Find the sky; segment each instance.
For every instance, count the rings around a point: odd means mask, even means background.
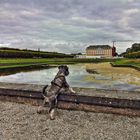
[[[129,42],[116,42],[115,45],[117,49],[118,53],[123,52],[135,42],[140,42],[140,0],[0,0],[0,46],[19,48],[24,49],[24,48],[37,50],[39,48],[43,51],[52,51],[66,53],[74,53],[85,52],[85,48],[89,45],[103,44],[107,44],[112,45],[113,40],[119,41],[120,40],[129,40]]]

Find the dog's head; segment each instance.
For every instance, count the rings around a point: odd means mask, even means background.
[[[60,65],[59,68],[58,66],[59,72],[63,73],[66,77],[67,76],[69,75],[69,70],[68,66],[64,65]]]

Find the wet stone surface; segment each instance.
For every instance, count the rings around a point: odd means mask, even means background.
[[[127,99],[131,99],[140,100],[140,92],[138,91],[116,90],[99,89],[91,88],[82,88],[74,87],[76,88],[72,88],[76,91],[76,94],[90,96],[106,97],[113,98]],[[22,84],[8,83],[4,83],[0,82],[0,88],[16,89],[27,90],[42,91],[42,88],[45,86],[43,85],[27,84]]]
[[[110,114],[96,113],[92,113],[79,111],[75,111],[57,110],[57,115],[55,120],[51,121],[46,113],[41,115],[36,113],[37,107],[26,105],[14,103],[6,102],[0,102],[0,140],[105,140],[103,139],[112,140],[139,140],[140,138],[140,118],[133,117],[133,118],[128,117],[124,116]]]

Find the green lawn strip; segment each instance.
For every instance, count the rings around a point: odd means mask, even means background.
[[[42,62],[47,62],[48,61],[48,59],[16,59],[16,58],[15,59],[0,59],[0,64],[10,64],[10,63],[42,63]],[[50,60],[50,59],[49,59]]]
[[[0,64],[7,64],[7,65],[11,64],[15,64],[18,63],[16,64],[29,63],[43,63],[52,62],[61,61],[65,61],[65,59],[0,59]]]
[[[13,68],[25,67],[36,66],[40,66],[36,64],[22,64],[20,65],[12,65],[4,66],[0,66],[0,69],[4,69]],[[44,64],[39,64],[42,65]]]
[[[4,64],[8,64],[6,65],[10,64],[14,63],[13,64],[17,63],[21,64],[19,63],[47,63],[51,62],[49,63],[54,62],[66,62],[81,63],[88,63],[92,62],[90,63],[94,62],[92,63],[102,62],[106,62],[115,61],[112,59],[83,59],[69,58],[38,58],[38,59],[37,58],[33,59],[0,59],[0,63],[1,65]]]
[[[114,65],[118,66],[116,65],[121,66],[121,65],[124,66],[134,66],[140,68],[140,61],[128,60],[129,59],[124,60],[126,59],[122,60],[120,60],[113,62],[113,66]]]
[[[45,64],[52,65],[60,65],[64,64],[62,65],[67,64],[67,65],[69,64],[84,63],[93,63],[108,62],[115,61],[111,59],[85,59],[69,58],[49,58],[45,59],[39,58],[38,59],[36,58],[34,59],[0,59],[0,69],[7,69],[5,68],[9,69],[10,67],[10,69],[14,68],[18,67],[16,68],[23,67],[28,67],[38,65],[47,65]]]
[[[47,63],[43,63],[29,64],[17,64],[4,66],[0,66],[0,70],[9,69],[15,68],[13,69],[18,68],[31,67],[39,66],[46,65],[58,65],[62,64],[60,65],[65,64],[75,64],[72,62],[51,62]]]

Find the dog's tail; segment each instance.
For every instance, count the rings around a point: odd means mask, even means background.
[[[47,85],[43,87],[42,93],[45,98],[47,95],[46,88],[49,86]]]

